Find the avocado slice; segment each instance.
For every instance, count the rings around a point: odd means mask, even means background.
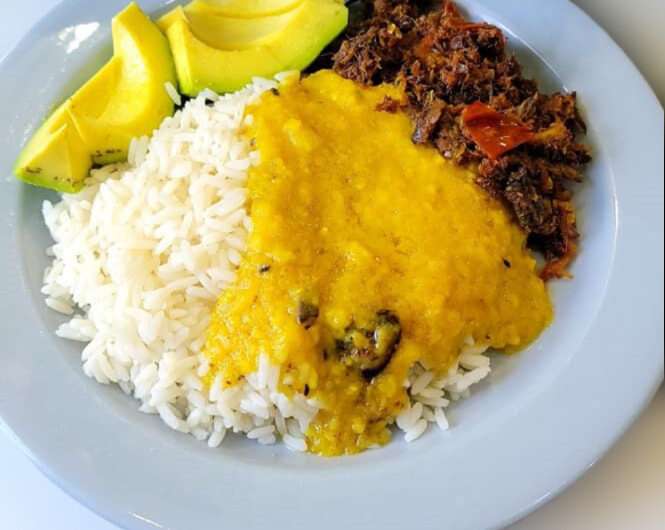
[[[254,18],[284,13],[293,9],[304,2],[304,0],[194,0],[186,7],[187,13],[194,12],[207,13],[220,16],[225,16],[235,18]]]
[[[99,120],[111,102],[115,88],[119,85],[122,67],[122,60],[115,56],[107,63],[80,89],[70,98],[68,102],[74,123],[81,138],[95,163],[101,165],[122,161],[126,156],[126,150],[131,139],[126,142],[119,138],[119,131],[115,130],[108,126],[99,134],[95,125],[95,120]]]
[[[282,70],[281,66],[274,56],[261,47],[235,51],[231,50],[220,50],[210,47],[194,36],[187,22],[180,18],[168,29],[168,35],[176,61],[176,68],[180,89],[184,94],[194,97],[207,87],[220,93],[236,91],[249,83],[254,76],[263,77],[269,77]]]
[[[18,178],[28,183],[62,192],[76,192],[81,189],[93,163],[101,165],[126,160],[131,138],[151,133],[164,118],[172,114],[174,105],[165,88],[165,82],[176,83],[175,68],[167,40],[157,27],[135,4],[131,4],[113,19],[114,56],[80,89],[54,112],[28,143],[20,155],[15,166],[15,173]]]
[[[180,11],[180,15],[188,24],[194,36],[205,44],[219,50],[235,51],[253,48],[263,45],[275,40],[297,14],[298,10],[288,11],[284,13],[254,18],[234,18],[216,15],[196,10]]]
[[[236,18],[204,10],[199,7],[178,7],[157,22],[167,34],[175,60],[177,73],[181,91],[190,96],[195,96],[206,88],[219,92],[232,92],[240,89],[249,83],[253,77],[271,77],[282,71],[305,69],[320,53],[348,24],[348,10],[339,0],[300,0],[294,8],[286,11],[254,18]]]
[[[176,83],[175,68],[168,43],[158,28],[133,2],[114,18],[112,25],[114,56],[88,83],[71,98],[72,110],[77,127],[84,141],[90,148],[95,164],[105,164],[126,160],[129,145],[133,137],[151,134],[174,109],[174,104],[164,88],[167,82]]]
[[[27,183],[63,192],[74,193],[80,191],[92,166],[92,159],[72,120],[70,106],[68,102],[57,109],[32,138],[20,155],[16,163],[14,171],[17,177]]]

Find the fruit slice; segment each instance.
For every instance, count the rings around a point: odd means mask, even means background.
[[[294,9],[304,2],[304,0],[195,0],[186,7],[188,12],[193,11],[208,12],[215,15],[236,18],[254,18],[284,13]]]
[[[69,103],[65,103],[45,122],[23,150],[16,163],[14,171],[19,178],[27,183],[42,187],[50,188],[57,191],[73,193],[81,189],[92,165],[91,157],[80,136],[71,118]]]
[[[271,77],[276,73],[282,71],[281,65],[272,54],[266,52],[264,47],[251,48],[246,50],[226,51],[218,50],[209,46],[194,36],[188,24],[183,20],[178,20],[168,30],[169,39],[176,58],[176,67],[180,89],[185,94],[195,97],[204,89],[209,88],[220,93],[236,91],[250,82],[253,77]]]
[[[233,18],[192,11],[186,12],[186,17],[193,34],[200,40],[207,45],[220,50],[234,51],[257,47],[268,43],[277,38],[284,29],[293,19],[297,15],[298,9],[275,15],[269,15],[258,18]]]
[[[78,92],[71,98],[72,112],[81,136],[90,149],[95,163],[103,164],[126,160],[129,142],[134,137],[150,134],[158,127],[162,120],[173,112],[173,102],[165,90],[165,83],[170,82],[175,83],[175,71],[168,43],[157,27],[133,2],[113,20],[114,57]]]
[[[280,34],[280,38],[268,46],[270,50],[282,65],[282,70],[302,70],[311,64],[319,55],[323,49],[341,33],[348,24],[348,10],[343,4],[333,0],[305,0],[301,7],[297,8],[297,13],[290,23]]]
[[[68,100],[55,111],[29,142],[20,155],[14,170],[18,177],[28,183],[65,192],[79,191],[93,163],[104,164],[125,160],[132,137],[148,134],[173,112],[173,104],[165,89],[165,82],[176,82],[173,60],[165,37],[136,4],[132,3],[115,18],[113,24],[114,57]]]
[[[301,0],[295,8],[282,13],[242,19],[216,14],[203,14],[199,7],[177,8],[160,20],[159,24],[168,36],[174,56],[181,90],[187,95],[194,96],[206,88],[221,92],[229,92],[237,90],[249,83],[254,76],[271,77],[280,71],[304,69],[316,58],[326,45],[342,31],[348,22],[348,9],[337,0]]]

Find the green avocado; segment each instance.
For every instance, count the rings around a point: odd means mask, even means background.
[[[271,77],[280,72],[305,69],[334,38],[338,36],[348,23],[348,10],[340,0],[302,0],[295,2],[279,1],[280,9],[266,11],[267,0],[248,3],[264,11],[237,11],[237,1],[209,2],[195,1],[184,8],[178,7],[163,17],[158,24],[167,35],[174,56],[180,89],[183,93],[194,97],[207,88],[220,93],[231,92],[241,89],[255,77]],[[243,13],[234,17],[224,13]],[[258,16],[258,12],[269,13]]]
[[[112,27],[114,55],[87,83],[61,105],[36,133],[20,154],[15,166],[15,175],[27,183],[60,191],[73,193],[81,189],[93,164],[102,165],[126,160],[131,139],[152,133],[166,117],[172,114],[174,105],[165,88],[167,82],[176,83],[175,68],[167,40],[154,23],[133,2],[113,19]]]
[[[185,7],[187,12],[197,11],[236,18],[252,18],[283,13],[291,10],[301,4],[305,0],[194,0]]]
[[[92,165],[92,159],[77,129],[71,116],[71,106],[67,101],[46,121],[32,138],[19,156],[15,166],[15,173],[22,181],[36,186],[48,188],[63,192],[74,193],[80,191]]]

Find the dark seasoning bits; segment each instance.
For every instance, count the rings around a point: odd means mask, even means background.
[[[377,376],[389,363],[401,342],[402,332],[401,324],[397,315],[388,309],[377,312],[375,322],[370,327],[359,327],[355,324],[350,325],[347,329],[344,337],[335,341],[334,351],[346,366],[359,369],[365,379],[370,380]]]
[[[316,322],[318,318],[319,314],[319,307],[309,302],[301,301],[298,306],[297,313],[297,322],[301,325],[306,329],[311,328]]]

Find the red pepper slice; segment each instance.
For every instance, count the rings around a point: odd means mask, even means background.
[[[488,157],[493,160],[525,143],[532,141],[535,137],[535,133],[520,121],[503,113],[497,111],[482,102],[474,102],[465,108],[462,114],[463,123],[469,136]]]

